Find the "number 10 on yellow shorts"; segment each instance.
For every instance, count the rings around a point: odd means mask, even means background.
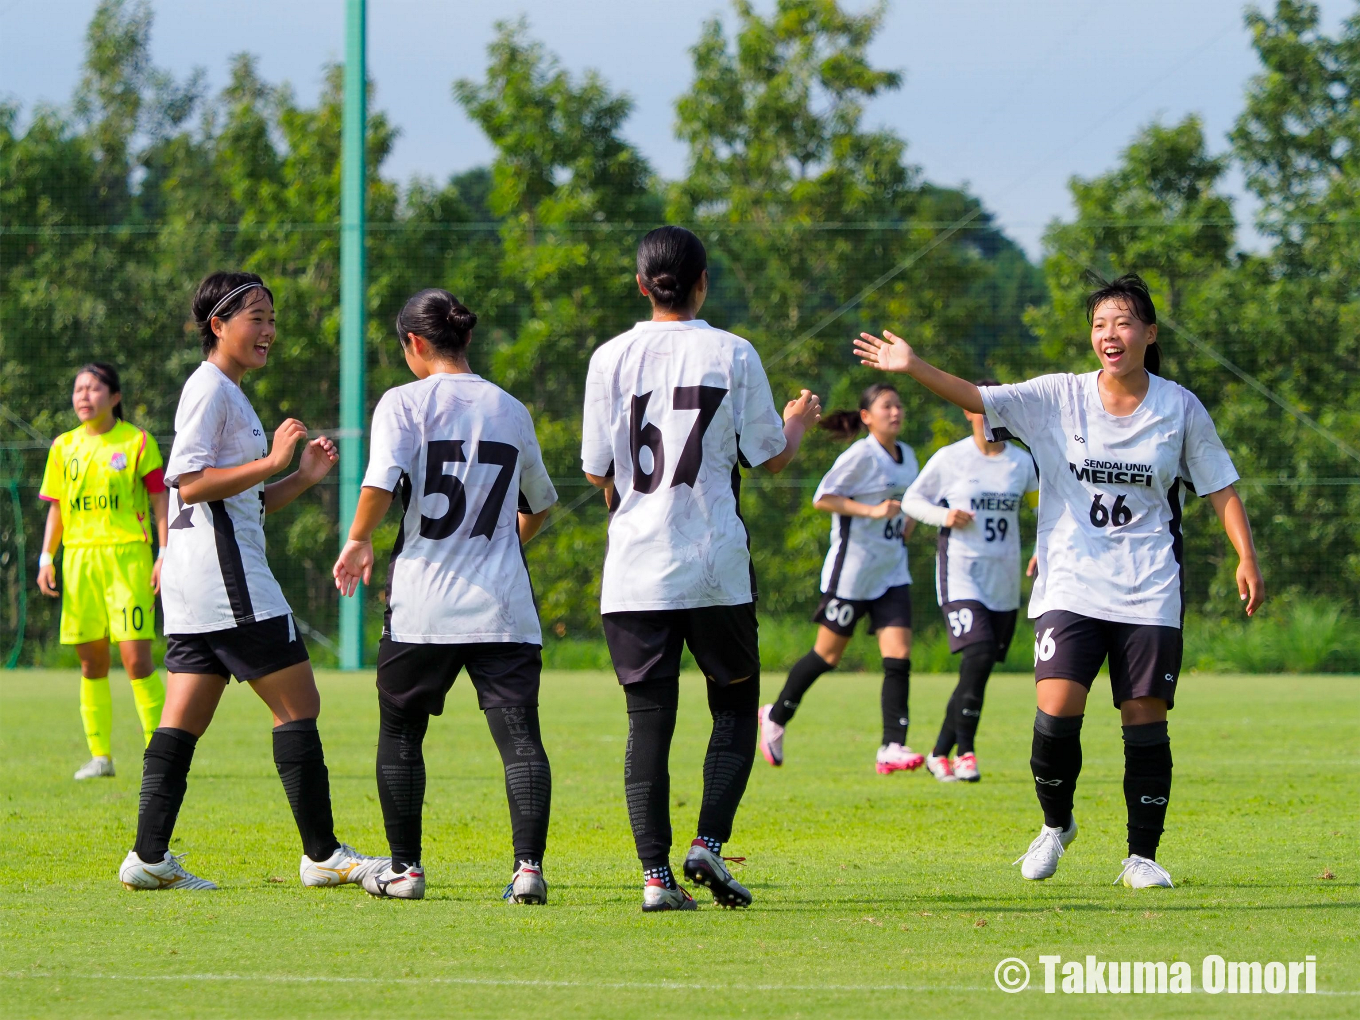
[[[151,585],[152,559],[150,545],[139,542],[127,544],[68,548],[63,551],[61,644],[79,644],[107,637],[113,642],[153,639],[155,630],[154,595]]]

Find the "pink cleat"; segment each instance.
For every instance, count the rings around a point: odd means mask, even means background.
[[[925,761],[925,756],[913,751],[910,747],[896,742],[883,746],[878,750],[876,758],[876,772],[885,775],[898,771],[910,771],[919,768]]]
[[[773,706],[768,704],[761,707],[758,714],[759,722],[759,748],[766,761],[772,766],[780,767],[783,763],[782,739],[786,728],[770,720],[770,713]]]

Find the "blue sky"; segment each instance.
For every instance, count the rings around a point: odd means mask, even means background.
[[[905,87],[871,105],[869,123],[891,127],[909,142],[909,156],[936,183],[969,186],[996,214],[1003,228],[1035,255],[1045,223],[1068,212],[1067,179],[1105,171],[1138,128],[1156,118],[1171,122],[1192,111],[1203,115],[1212,145],[1219,149],[1240,110],[1244,83],[1257,70],[1238,0],[894,0],[872,53],[878,64],[905,71]],[[664,176],[683,172],[685,149],[673,138],[674,101],[691,79],[688,53],[705,19],[728,9],[716,0],[682,3],[647,0],[510,0],[481,4],[452,0],[369,0],[370,72],[376,83],[376,102],[402,131],[385,173],[402,180],[416,174],[438,178],[489,161],[491,148],[452,100],[449,85],[455,77],[480,75],[495,20],[524,14],[534,32],[573,70],[594,68],[637,103],[626,132]],[[204,66],[214,87],[224,83],[230,55],[245,50],[257,55],[266,78],[289,81],[303,101],[316,97],[323,63],[343,56],[343,0],[235,0],[231,3],[154,0],[153,52],[157,63],[181,75]],[[78,78],[83,34],[96,0],[0,0],[0,94],[28,109],[36,102],[67,103]],[[1357,8],[1353,0],[1323,0],[1321,6],[1330,29]],[[1239,213],[1249,219],[1252,207],[1234,176]]]

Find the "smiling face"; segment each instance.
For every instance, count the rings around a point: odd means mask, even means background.
[[[272,300],[263,289],[258,288],[248,292],[245,305],[227,320],[219,316],[212,319],[211,326],[219,342],[211,354],[214,359],[220,358],[241,373],[263,367],[275,338],[275,316]]]
[[[85,424],[98,425],[112,419],[114,406],[121,400],[121,394],[112,394],[108,386],[97,376],[90,372],[84,372],[76,377],[73,394],[73,406],[78,419]]]
[[[1145,323],[1136,317],[1127,303],[1114,297],[1103,302],[1094,309],[1091,330],[1091,342],[1104,370],[1116,377],[1125,377],[1143,370],[1145,354],[1148,346],[1157,340],[1158,325]]]
[[[903,423],[903,406],[898,394],[889,390],[881,393],[874,399],[869,408],[860,410],[861,421],[875,437],[895,437],[900,433]]]

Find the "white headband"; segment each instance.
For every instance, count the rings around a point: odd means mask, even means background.
[[[257,282],[248,282],[232,290],[221,299],[207,316],[204,321],[210,323],[212,318],[216,316],[221,309],[236,296],[250,289],[257,287],[263,288],[264,284]]]

